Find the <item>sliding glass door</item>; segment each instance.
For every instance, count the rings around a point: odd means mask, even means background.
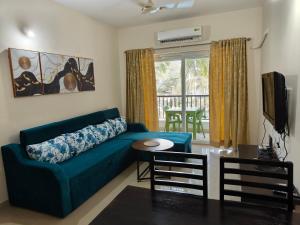
[[[185,82],[185,90],[186,120],[186,129],[185,131],[193,133],[193,140],[196,141],[208,142],[209,114],[209,64],[209,58],[206,56],[195,56],[191,57],[185,58],[185,72],[184,76]]]
[[[156,73],[157,93],[157,98],[159,118],[159,126],[161,131],[180,131],[184,130],[182,118],[183,101],[182,100],[183,93],[182,76],[182,60],[179,58],[167,58],[155,62],[155,68]],[[175,110],[176,108],[177,112],[171,112]]]
[[[208,54],[200,53],[187,53],[183,54],[178,54],[157,56],[155,64],[157,87],[157,97],[160,127],[160,131],[169,131],[179,132],[181,131],[193,133],[193,140],[196,141],[207,142],[208,140],[209,107],[208,84],[209,61]]]

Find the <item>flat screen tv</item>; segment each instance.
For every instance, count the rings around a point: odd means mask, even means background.
[[[263,113],[265,117],[273,126],[276,131],[280,134],[284,133],[286,130],[288,121],[287,102],[287,91],[285,83],[285,77],[281,74],[277,72],[267,73],[262,75],[262,79],[263,101]]]

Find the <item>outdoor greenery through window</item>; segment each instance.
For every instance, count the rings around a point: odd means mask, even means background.
[[[209,81],[208,76],[209,78],[209,58],[197,58],[193,59],[185,59],[186,77],[185,75],[186,81],[186,94],[189,95],[208,95],[209,93],[208,89]]]
[[[157,95],[176,95],[181,94],[181,60],[174,60],[172,61],[157,61],[155,64],[156,75],[157,85]],[[185,59],[186,77],[186,95],[195,95],[200,94],[207,95],[208,93],[209,58],[197,58],[193,59]]]
[[[157,86],[157,95],[181,95],[181,61],[179,60],[174,60],[172,61],[159,61],[155,63],[156,80]]]
[[[186,110],[203,110],[202,120],[208,120],[209,114],[209,57],[189,56],[187,57],[184,56],[180,57],[159,58],[155,63],[156,79],[157,84],[158,108],[160,124],[161,130],[166,130],[165,122],[166,118],[166,110],[174,109],[179,110],[182,115],[183,113],[182,106],[184,100]],[[172,125],[174,131],[184,131],[189,129],[189,125],[183,127],[184,122],[179,121],[177,125]],[[173,119],[179,118],[179,116],[172,118]]]

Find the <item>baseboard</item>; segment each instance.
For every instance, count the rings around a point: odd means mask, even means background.
[[[5,206],[3,205],[8,205],[9,203],[9,201],[7,200],[3,200],[5,201],[0,202],[0,207]]]

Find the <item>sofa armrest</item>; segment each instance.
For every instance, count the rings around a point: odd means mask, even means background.
[[[127,131],[132,132],[147,132],[149,131],[145,126],[143,123],[128,123],[127,126]]]
[[[54,216],[63,217],[72,211],[72,207],[70,195],[70,188],[68,179],[59,165],[36,161],[29,159],[21,145],[17,144],[11,144],[2,147],[2,152],[7,184],[8,193],[11,204],[22,207],[54,215]]]

